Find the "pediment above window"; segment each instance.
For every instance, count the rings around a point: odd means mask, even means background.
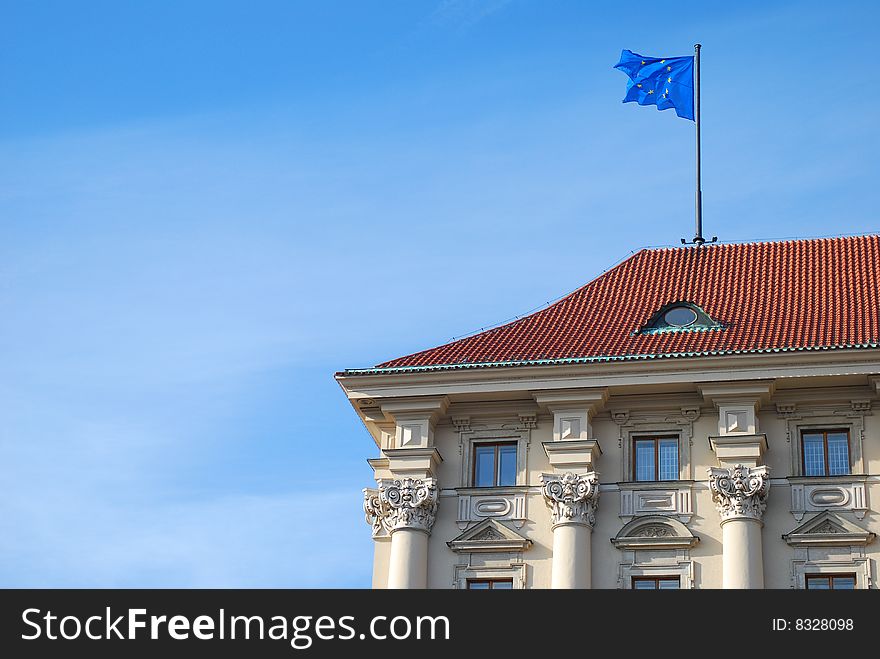
[[[822,512],[797,527],[781,537],[791,546],[842,546],[867,545],[874,540],[875,534],[864,529],[849,520],[830,512]]]
[[[491,519],[486,519],[461,534],[447,544],[451,549],[457,552],[521,552],[531,547],[532,542],[504,524]]]
[[[644,549],[684,549],[693,547],[700,540],[685,525],[676,519],[664,516],[649,516],[636,518],[624,526],[612,541],[617,548],[625,550]]]

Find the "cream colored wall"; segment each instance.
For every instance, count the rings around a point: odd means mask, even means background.
[[[390,552],[391,545],[389,537],[378,538],[374,542],[374,560],[373,565],[372,588],[377,589],[383,589],[387,587],[387,583]],[[429,541],[429,548],[431,543]]]
[[[785,477],[790,475],[791,458],[785,423],[778,417],[772,404],[759,414],[760,431],[767,434],[769,447],[764,461],[772,468],[772,484],[764,520],[763,539],[765,586],[769,588],[791,588],[791,562],[795,552],[780,537],[800,524],[790,512],[790,492]],[[706,479],[707,467],[718,465],[707,438],[717,434],[717,412],[713,407],[703,405],[700,418],[695,422],[691,459],[695,483],[693,493],[693,516],[688,526],[701,539],[689,554],[695,565],[694,586],[698,588],[721,588],[722,547],[719,518],[709,492]],[[605,412],[593,420],[593,436],[599,440],[603,453],[597,466],[602,487],[597,520],[592,539],[593,588],[617,588],[621,553],[610,541],[625,523],[618,516],[620,504],[616,484],[621,478],[622,451],[618,444],[618,427]],[[445,544],[462,533],[456,524],[457,496],[449,490],[462,485],[458,433],[448,422],[455,409],[454,404],[435,428],[435,443],[443,458],[437,474],[441,490],[437,521],[430,536],[428,582],[430,588],[453,588],[455,565],[463,560]],[[539,415],[537,428],[532,430],[528,454],[528,483],[536,490],[527,497],[527,523],[519,532],[534,543],[522,556],[528,565],[527,588],[549,588],[552,539],[548,509],[537,489],[542,473],[551,471],[541,443],[552,440],[552,415]],[[880,415],[867,415],[865,419],[865,440],[862,446],[867,474],[880,474]],[[374,587],[385,587],[389,542],[376,542]],[[880,535],[878,513],[869,512],[864,520],[856,520],[845,512],[843,516]],[[880,501],[880,483],[875,475],[868,483],[868,506]],[[867,554],[872,560],[872,578],[876,579],[877,562],[880,557],[880,540],[867,546]],[[517,423],[516,415],[493,419],[479,419],[472,411],[473,423]],[[806,520],[815,513],[807,513]]]

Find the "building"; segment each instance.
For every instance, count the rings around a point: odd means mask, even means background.
[[[642,250],[546,309],[508,324],[374,367],[347,370],[335,376],[379,448],[371,460],[377,487],[365,490],[364,507],[375,541],[373,585],[378,588],[874,588],[877,579],[880,473],[880,236]]]

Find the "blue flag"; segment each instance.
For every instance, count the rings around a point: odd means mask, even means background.
[[[694,120],[694,57],[657,58],[638,55],[629,50],[623,50],[618,64],[614,67],[626,73],[630,78],[623,103],[636,101],[641,105],[656,105],[658,110],[674,108],[679,117]]]

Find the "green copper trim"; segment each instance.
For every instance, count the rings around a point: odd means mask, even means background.
[[[745,350],[722,350],[610,356],[600,356],[533,360],[485,362],[417,366],[379,367],[343,370],[342,375],[375,375],[487,368],[535,366],[577,364],[660,359],[690,357],[719,356],[745,354],[760,354],[850,349],[873,349],[880,348],[880,342],[870,342],[861,344],[825,346],[768,348]]]

